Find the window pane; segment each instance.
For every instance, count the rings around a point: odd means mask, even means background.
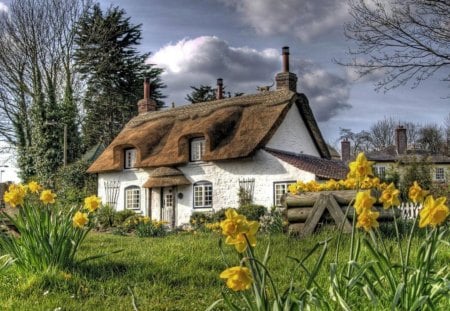
[[[204,183],[200,184],[194,185],[194,203],[193,201],[194,208],[207,208],[212,207],[212,184],[210,183]]]
[[[125,191],[125,204],[126,204],[125,208],[128,209],[140,209],[140,189],[137,187],[133,187],[131,188],[127,188]]]
[[[205,150],[205,140],[203,139],[196,139],[192,140],[190,145],[191,151],[190,149],[191,157],[191,161],[200,161],[203,157]]]
[[[281,206],[281,198],[284,194],[288,192],[288,186],[293,183],[296,183],[294,182],[280,182],[274,184],[274,202],[276,206]]]
[[[135,166],[136,160],[136,149],[127,149],[129,150],[125,150],[125,168],[132,168]]]

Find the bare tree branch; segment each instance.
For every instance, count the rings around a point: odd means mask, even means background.
[[[444,73],[443,81],[450,81],[450,0],[393,0],[389,1],[373,0],[349,0],[350,14],[353,18],[353,21],[345,25],[345,34],[348,39],[356,44],[356,48],[350,48],[348,52],[352,59],[348,62],[335,61],[339,64],[350,67],[356,70],[360,77],[366,76],[379,72],[383,72],[383,78],[376,84],[376,89],[388,90],[411,83],[413,87],[417,87],[422,81],[428,79],[439,71]]]

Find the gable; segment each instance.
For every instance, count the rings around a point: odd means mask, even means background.
[[[265,147],[272,149],[281,150],[299,154],[306,154],[320,157],[320,154],[316,145],[301,116],[299,109],[297,105],[292,105],[282,122]]]

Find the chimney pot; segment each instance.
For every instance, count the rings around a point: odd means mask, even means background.
[[[290,91],[297,92],[297,77],[294,73],[290,72],[289,71],[289,47],[286,46],[282,48],[282,59],[283,65],[282,72],[278,73],[275,78],[276,82],[276,89],[278,90],[282,89],[286,89]]]
[[[156,111],[157,107],[155,100],[151,99],[151,86],[150,79],[145,77],[144,82],[144,90],[143,99],[141,99],[138,103],[138,112],[139,114],[144,113],[151,111]]]
[[[289,47],[286,46],[282,48],[283,64],[283,72],[289,72],[289,57],[290,53],[289,52]]]
[[[216,98],[218,100],[223,99],[223,80],[222,78],[218,78],[217,81]]]
[[[401,125],[397,127],[396,132],[396,139],[397,153],[400,154],[405,154],[407,150],[407,135],[406,128],[403,126]]]
[[[344,162],[348,162],[350,159],[350,142],[345,137],[345,139],[341,141],[341,160]]]

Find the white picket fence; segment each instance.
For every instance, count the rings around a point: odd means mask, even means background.
[[[403,202],[400,206],[399,208],[401,212],[401,217],[404,219],[413,219],[417,216],[419,212],[422,207],[421,205],[417,205],[411,202]]]

